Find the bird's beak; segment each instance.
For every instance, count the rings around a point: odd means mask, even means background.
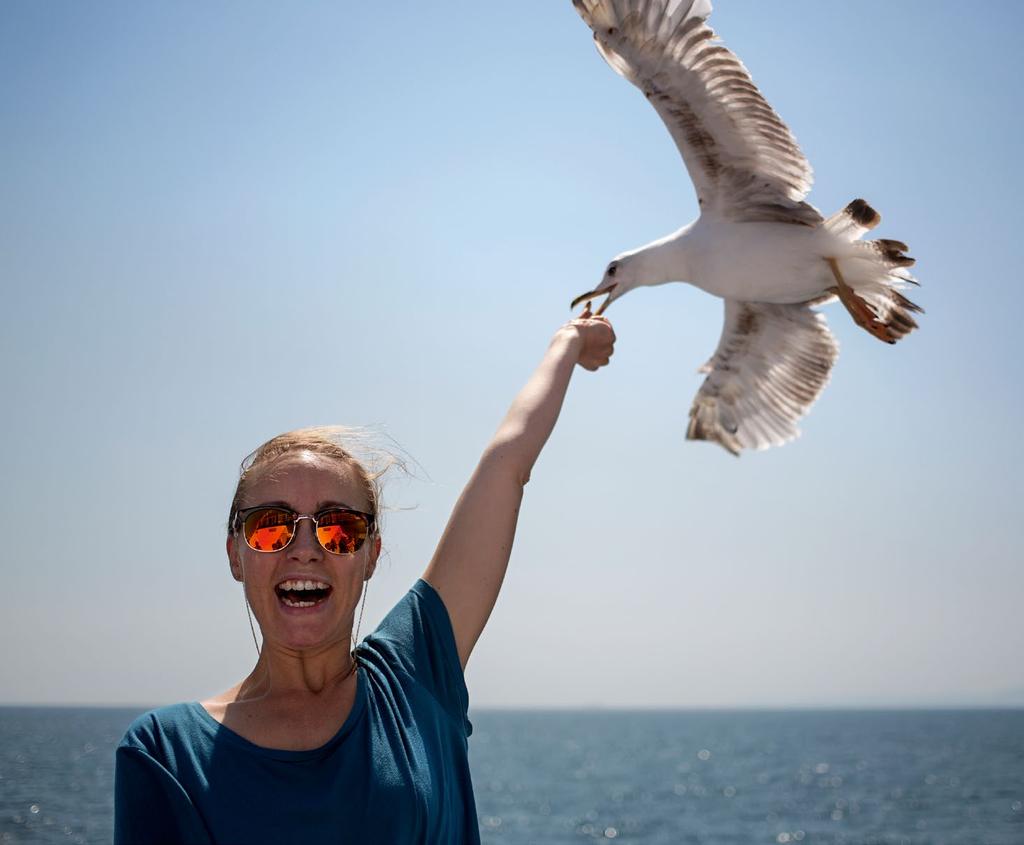
[[[579,303],[609,293],[609,297],[603,302],[594,316],[600,316],[604,311],[610,302],[612,292],[616,287],[616,283],[612,283],[611,285],[581,294],[572,301],[570,308],[574,309]]]

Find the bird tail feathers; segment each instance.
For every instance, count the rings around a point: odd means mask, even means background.
[[[864,199],[856,199],[823,222],[824,228],[851,245],[836,260],[833,271],[836,275],[837,287],[835,291],[857,324],[879,339],[889,343],[894,343],[919,327],[912,314],[923,313],[922,309],[903,295],[901,291],[918,283],[908,270],[916,260],[906,255],[907,245],[900,241],[889,239],[862,241],[862,236],[878,225],[882,218]]]

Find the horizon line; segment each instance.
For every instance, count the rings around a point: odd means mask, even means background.
[[[584,711],[607,712],[683,712],[802,711],[940,711],[963,710],[1024,710],[1024,701],[1004,703],[893,703],[847,704],[804,703],[774,704],[652,705],[554,704],[522,705],[494,705],[470,706],[469,712],[575,712]],[[169,705],[157,703],[63,702],[0,702],[0,708],[24,708],[55,709],[88,708],[97,709],[138,709],[143,712]]]

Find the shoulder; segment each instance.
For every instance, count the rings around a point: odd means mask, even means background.
[[[375,679],[392,687],[400,686],[410,693],[412,687],[423,689],[442,706],[468,736],[472,729],[468,719],[468,695],[448,611],[441,597],[427,581],[419,578],[390,611],[374,632],[368,635],[356,650],[357,658]]]
[[[171,746],[178,745],[195,735],[198,720],[194,702],[183,702],[152,709],[140,714],[131,722],[118,745],[118,749],[137,749],[157,758],[165,756],[164,752]]]
[[[415,619],[422,617],[427,621],[443,627],[451,625],[447,610],[439,594],[428,582],[420,578],[410,588],[387,615],[375,633],[379,634],[393,627],[401,628],[408,625],[410,617]]]
[[[401,646],[410,647],[420,643],[425,636],[442,639],[451,634],[450,618],[440,596],[425,580],[419,579],[390,610],[375,631],[365,637],[362,645],[384,647],[390,650],[397,646],[399,651],[403,650]]]

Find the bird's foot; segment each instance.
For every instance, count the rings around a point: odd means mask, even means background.
[[[853,290],[844,280],[839,269],[838,262],[833,258],[826,258],[837,284],[834,291],[848,311],[856,324],[881,341],[891,344],[896,343],[896,338],[885,323],[877,319],[877,316],[868,303]]]

